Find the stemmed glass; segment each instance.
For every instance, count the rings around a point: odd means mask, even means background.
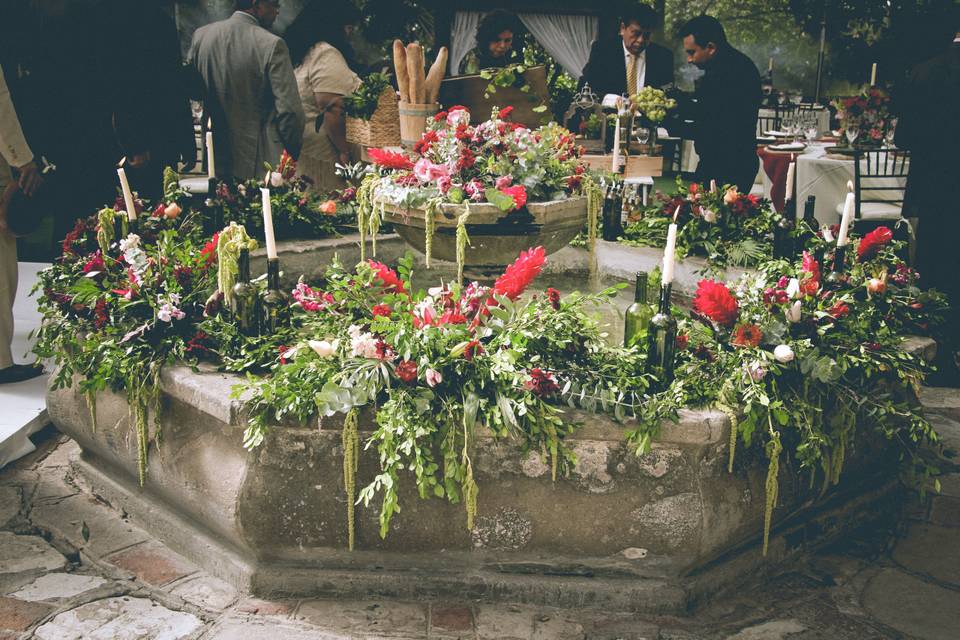
[[[854,146],[854,142],[858,137],[860,132],[858,127],[848,125],[845,129],[844,133],[847,140],[849,146],[852,147]]]
[[[894,140],[896,127],[897,123],[897,119],[893,118],[889,123],[888,127],[885,133],[885,137],[886,145],[889,149],[894,147]]]
[[[637,140],[640,145],[646,145],[650,142],[651,134],[652,133],[650,128],[642,126],[640,126],[635,129],[635,136]]]

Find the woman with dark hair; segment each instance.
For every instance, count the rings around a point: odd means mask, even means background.
[[[510,12],[498,9],[487,14],[479,23],[476,35],[477,46],[465,56],[459,67],[460,75],[477,74],[481,69],[492,68],[501,68],[513,63],[522,61],[522,44],[523,28],[518,18]]]
[[[346,38],[360,18],[360,12],[347,0],[337,0],[330,2],[311,0],[285,32],[284,38],[289,48],[306,120],[301,154],[298,163],[298,172],[313,180],[314,188],[325,193],[342,186],[335,173],[335,163],[347,164],[351,161],[346,140],[342,98],[354,92],[360,84],[360,79],[350,68],[348,61],[353,58],[353,50]]]

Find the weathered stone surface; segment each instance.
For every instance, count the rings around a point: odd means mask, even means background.
[[[935,341],[929,337],[917,336],[908,336],[904,341],[902,347],[904,351],[918,356],[928,362],[932,362],[936,356],[937,350],[937,345]]]
[[[50,571],[62,569],[67,565],[67,559],[44,540],[37,536],[21,536],[6,532],[0,532],[0,575]]]
[[[518,639],[527,640],[533,634],[534,616],[531,610],[519,607],[503,608],[497,608],[486,606],[480,606],[477,613],[476,630],[478,640],[511,640]]]
[[[188,613],[173,611],[144,598],[116,597],[92,602],[58,615],[36,629],[35,636],[40,640],[142,640],[146,638],[153,640],[176,640],[189,637],[202,628],[203,624],[198,618]]]
[[[933,414],[927,417],[940,437],[942,445],[947,455],[951,458],[956,460],[960,460],[960,423],[956,420],[946,417],[940,414]]]
[[[227,608],[237,600],[238,594],[234,587],[220,579],[206,575],[202,575],[175,586],[170,590],[171,594],[179,597],[190,603],[205,609],[219,611]]]
[[[675,549],[687,543],[698,533],[701,522],[700,514],[701,510],[700,497],[694,493],[683,493],[651,502],[631,513],[632,520],[631,533],[635,533],[638,541],[646,544],[658,543]]]
[[[929,519],[931,523],[948,527],[960,528],[960,498],[941,496],[933,496]]]
[[[31,602],[9,597],[0,597],[0,629],[19,631],[24,631],[48,614],[54,607],[39,603]]]
[[[25,601],[52,601],[69,598],[82,594],[107,584],[107,580],[98,576],[62,573],[57,572],[44,575],[10,595]]]
[[[410,604],[386,601],[362,603],[325,600],[309,600],[301,603],[296,612],[295,619],[309,623],[321,629],[359,633],[365,635],[390,634],[397,635],[402,634],[417,637],[425,636],[427,632],[427,605]]]
[[[940,478],[941,486],[941,495],[956,498],[960,498],[960,474],[955,473],[945,475]]]
[[[21,490],[19,486],[0,486],[0,529],[7,528],[18,519],[22,505]]]
[[[472,532],[474,546],[480,548],[503,549],[520,549],[526,546],[529,542],[533,533],[533,528],[530,519],[514,509],[503,508],[493,515],[479,515],[476,519],[474,528]]]
[[[575,619],[575,614],[564,612],[559,613],[534,615],[534,628],[531,640],[580,640],[586,637],[583,625]]]
[[[247,598],[240,602],[236,608],[236,612],[262,616],[286,616],[293,612],[296,607],[297,602],[292,600],[280,601],[271,601],[254,598]]]
[[[62,500],[34,504],[30,516],[33,524],[50,532],[57,537],[95,557],[102,557],[112,552],[148,540],[149,536],[146,532],[124,520],[100,503],[86,495],[75,495]],[[90,536],[85,540],[83,536],[83,527],[85,523]]]
[[[955,640],[957,636],[957,613],[960,609],[960,592],[941,588],[897,570],[887,568],[871,580],[863,594],[863,602],[866,609],[875,619],[907,635],[928,640]]]
[[[453,606],[438,604],[431,607],[430,618],[430,631],[431,635],[443,633],[467,633],[472,632],[474,624],[474,618],[472,610],[465,606]]]
[[[355,640],[356,635],[324,631],[308,624],[292,622],[279,622],[275,620],[259,618],[255,616],[233,616],[218,623],[209,633],[204,636],[204,640],[250,640],[262,638],[272,638],[278,640]]]
[[[909,533],[905,539],[899,541],[893,553],[893,559],[911,571],[924,574],[947,583],[960,587],[960,548],[956,529],[920,523],[911,525]],[[930,551],[936,549],[936,554]]]
[[[140,580],[154,586],[161,586],[196,572],[198,568],[179,555],[157,542],[151,541],[120,552],[109,557],[108,561],[116,566],[131,572]]]
[[[794,619],[785,619],[766,622],[743,629],[737,633],[728,637],[728,640],[782,640],[790,636],[804,631],[806,627]]]
[[[960,420],[960,391],[954,388],[942,387],[922,387],[920,400],[926,412],[935,412],[956,420]]]

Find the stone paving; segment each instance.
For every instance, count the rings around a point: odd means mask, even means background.
[[[851,640],[864,638],[942,640],[960,637],[960,391],[928,388],[922,400],[943,436],[941,493],[925,501],[913,497],[904,520],[892,522],[889,530],[865,532],[843,543],[703,604],[689,617],[646,617],[602,611],[485,604],[467,601],[427,602],[301,600],[265,601],[238,593],[231,585],[200,570],[85,490],[81,479],[71,474],[70,463],[79,453],[76,444],[49,428],[37,451],[0,472],[0,639],[81,640],[201,639],[208,640],[244,640],[269,637],[279,640],[330,640],[346,638],[524,639],[724,640]]]

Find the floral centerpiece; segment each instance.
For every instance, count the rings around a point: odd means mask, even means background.
[[[711,267],[719,269],[729,265],[744,267],[757,266],[770,257],[773,249],[769,238],[777,217],[769,202],[755,195],[739,193],[735,187],[726,187],[712,192],[698,183],[685,186],[678,180],[676,191],[671,196],[658,192],[653,204],[628,218],[622,242],[637,246],[661,247],[665,245],[668,225],[675,219],[678,225],[677,256],[697,255],[706,257]]]
[[[889,110],[890,98],[881,88],[871,87],[854,96],[839,98],[832,103],[837,110],[837,117],[846,140],[853,146],[880,146],[892,124]],[[856,136],[851,143],[847,132],[851,135],[856,132]]]
[[[520,249],[531,247],[545,227],[558,225],[556,233],[545,238],[548,253],[566,244],[583,222],[588,203],[579,194],[590,193],[590,184],[578,159],[580,153],[570,132],[554,124],[532,129],[509,121],[511,108],[495,109],[490,119],[473,127],[468,110],[460,105],[436,114],[413,150],[413,155],[384,150],[370,150],[369,154],[378,171],[366,179],[358,194],[358,222],[362,234],[367,231],[374,235],[386,211],[402,236],[427,254],[428,265],[434,251],[434,234],[438,226],[449,227],[441,235],[446,241],[438,257],[460,263],[468,242],[467,222],[486,225],[483,236],[498,236],[491,227],[498,224],[502,229],[501,238],[520,239],[498,251],[493,263],[504,262],[502,255],[515,256]],[[484,249],[475,246],[474,256],[483,257]],[[416,225],[408,221],[416,213]],[[593,210],[600,206],[596,197]]]

